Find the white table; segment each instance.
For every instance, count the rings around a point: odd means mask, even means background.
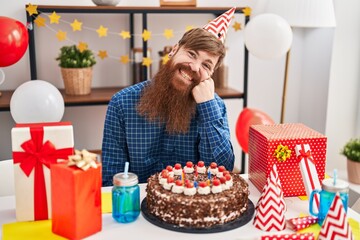
[[[256,228],[252,225],[252,221],[241,227],[232,230],[219,233],[201,234],[194,234],[177,232],[161,228],[150,223],[140,214],[139,218],[134,223],[124,224],[117,223],[113,220],[111,214],[103,214],[103,227],[102,231],[87,238],[88,240],[113,239],[122,239],[126,240],[137,239],[157,240],[162,239],[172,240],[181,239],[204,239],[208,240],[215,239],[231,239],[244,240],[259,239],[259,237],[268,233],[262,231]],[[0,197],[0,224],[1,226],[5,223],[16,222],[15,213],[15,196],[8,196],[6,197]],[[285,198],[287,206],[286,219],[298,217],[300,213],[308,214],[307,207],[307,201],[303,201],[296,197]],[[249,180],[248,182],[250,187],[250,200],[256,205],[257,201],[260,197],[260,193]],[[349,207],[348,212],[348,216],[360,222],[360,215],[351,209]],[[145,184],[140,184],[141,192],[141,199],[145,198]],[[277,233],[291,233],[293,232],[287,229]],[[106,187],[102,189],[105,192],[111,191],[111,187]],[[241,175],[246,179],[248,180],[248,175]],[[2,236],[2,228],[1,227],[0,237]]]

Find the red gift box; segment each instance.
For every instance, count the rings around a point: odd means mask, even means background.
[[[292,196],[299,196],[306,195],[306,191],[304,185],[298,160],[295,151],[296,144],[309,144],[318,175],[320,184],[325,176],[326,153],[327,139],[324,135],[300,123],[288,123],[286,124],[264,125],[251,125],[249,132],[249,180],[261,191],[262,191],[273,165],[276,164],[285,197]]]
[[[101,196],[101,164],[97,164],[98,168],[90,168],[85,171],[79,168],[71,166],[70,168],[66,163],[63,164],[56,164],[51,166],[52,205],[52,232],[69,239],[81,239],[97,232],[101,231],[102,227]]]
[[[24,221],[43,220],[51,218],[51,200],[50,165],[56,163],[58,159],[67,159],[69,155],[73,155],[74,149],[73,126],[68,122],[57,122],[55,123],[44,123],[18,124],[13,128],[11,133],[12,137],[12,146],[14,165],[15,195],[16,199],[16,217],[18,221]]]

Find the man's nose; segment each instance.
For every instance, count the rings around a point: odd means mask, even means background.
[[[200,64],[195,62],[190,62],[189,65],[192,71],[197,72],[199,72],[200,68]]]

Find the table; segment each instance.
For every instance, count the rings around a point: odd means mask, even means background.
[[[87,240],[110,239],[123,239],[127,240],[136,239],[145,239],[150,240],[169,239],[173,240],[180,239],[199,239],[203,240],[222,239],[246,240],[259,239],[260,236],[268,234],[256,228],[252,225],[252,221],[241,227],[236,229],[219,233],[203,234],[197,234],[183,233],[167,230],[156,226],[147,221],[141,214],[135,222],[126,224],[122,224],[115,222],[112,218],[111,214],[103,214],[103,227],[102,231],[87,238]],[[0,223],[1,227],[5,223],[16,222],[15,213],[15,196],[7,196],[5,197],[0,197]],[[287,197],[285,201],[288,209],[286,213],[286,219],[298,217],[300,213],[307,214],[307,201],[303,201],[296,197]],[[243,173],[242,177],[249,183],[250,195],[250,199],[255,205],[261,194],[248,179],[248,175]],[[348,216],[360,222],[360,215],[348,207]],[[146,196],[145,189],[147,184],[140,184],[141,193],[140,194],[142,199]],[[111,187],[104,187],[102,191],[107,192],[111,191]],[[291,233],[293,232],[287,229],[277,233]],[[0,238],[2,235],[2,227],[0,233]]]

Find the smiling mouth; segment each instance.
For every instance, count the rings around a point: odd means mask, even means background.
[[[182,69],[179,69],[180,75],[187,80],[190,81],[192,80],[191,76],[186,73],[187,72],[182,71]]]

